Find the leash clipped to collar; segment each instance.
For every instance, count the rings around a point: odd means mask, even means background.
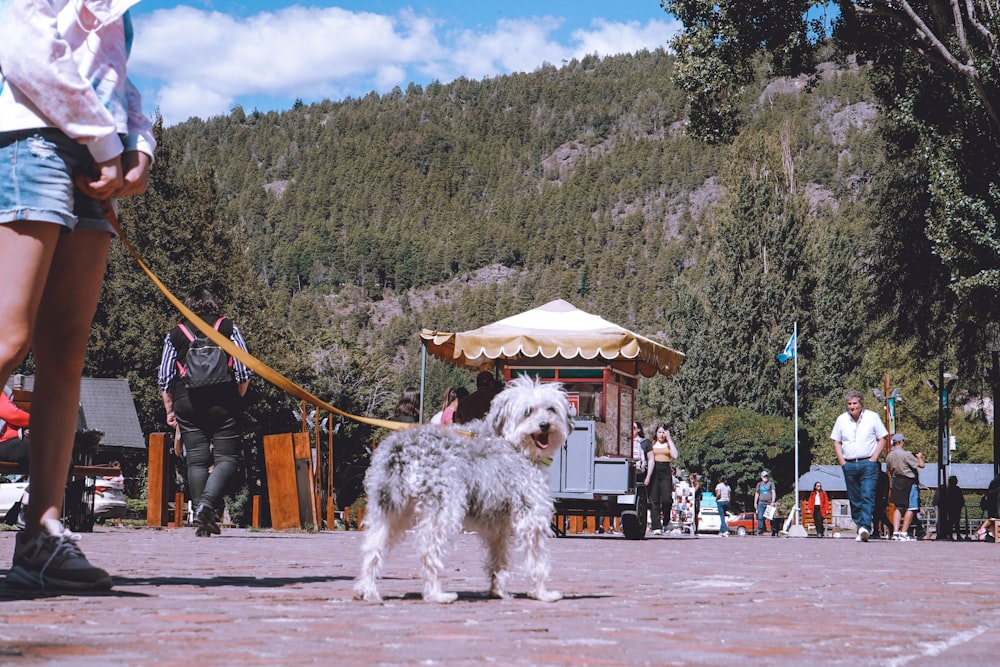
[[[315,396],[239,347],[184,305],[145,264],[137,251],[125,235],[118,221],[117,216],[110,201],[102,202],[103,212],[124,245],[140,267],[170,302],[183,316],[194,324],[197,329],[231,356],[235,358],[264,379],[292,395],[318,407],[348,419],[375,427],[393,430],[401,430],[413,426],[413,424],[354,415],[341,410]]]

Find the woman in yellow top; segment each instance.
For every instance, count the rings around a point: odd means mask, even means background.
[[[653,464],[647,469],[645,483],[648,489],[650,506],[652,513],[652,527],[654,536],[663,534],[664,523],[669,523],[672,502],[673,480],[670,462],[678,457],[676,446],[673,441],[669,430],[665,424],[660,424],[656,430],[655,439],[652,445],[652,452]]]

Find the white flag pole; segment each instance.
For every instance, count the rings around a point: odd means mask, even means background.
[[[794,434],[794,444],[795,450],[794,454],[795,466],[794,476],[795,480],[794,487],[794,507],[788,522],[789,524],[794,516],[794,525],[786,529],[789,537],[807,537],[807,532],[802,524],[799,494],[799,446],[798,423],[798,344],[797,321],[793,324],[793,336],[794,382],[794,418],[793,422]]]
[[[799,495],[799,447],[798,424],[798,351],[797,320],[793,325],[793,337],[794,343],[793,347],[794,359],[794,429],[795,463],[795,495],[796,525],[801,525],[801,517],[799,511],[800,504]]]

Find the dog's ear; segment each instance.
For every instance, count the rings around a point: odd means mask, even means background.
[[[487,424],[492,432],[498,434],[503,434],[509,412],[510,392],[503,391],[492,398],[490,409],[485,418]]]

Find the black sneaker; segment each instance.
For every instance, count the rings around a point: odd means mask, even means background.
[[[16,535],[13,564],[6,577],[7,585],[13,588],[38,591],[92,591],[107,590],[112,587],[111,577],[105,570],[93,566],[88,562],[78,546],[81,536],[65,529],[59,521],[49,520],[41,531],[29,537],[23,531]]]
[[[221,530],[216,520],[214,510],[207,505],[203,504],[198,507],[194,518],[196,525],[196,536],[208,536],[221,534]]]

